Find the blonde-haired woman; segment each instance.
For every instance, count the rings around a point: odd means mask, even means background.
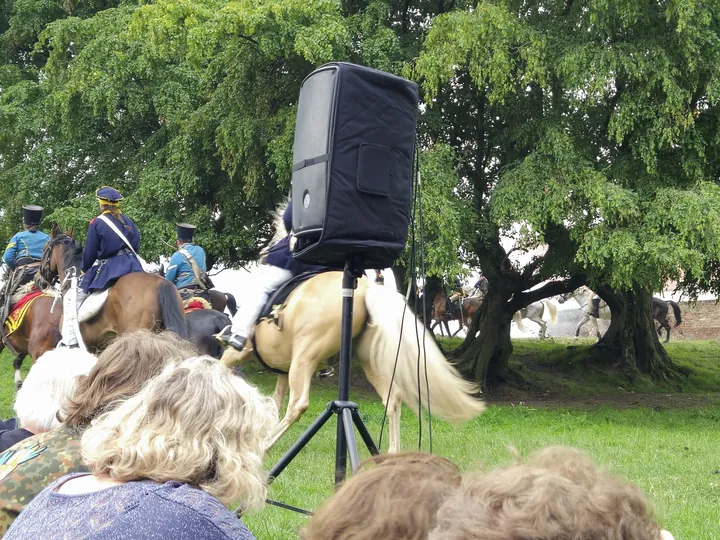
[[[175,540],[206,539],[253,539],[252,533],[221,503],[239,502],[246,510],[261,508],[265,498],[266,486],[262,463],[264,442],[278,419],[275,404],[214,359],[200,357],[183,361],[167,368],[138,394],[115,409],[98,417],[82,437],[82,453],[92,474],[67,475],[47,487],[20,515],[5,537],[9,540],[36,537],[48,540],[63,538],[166,538]]]

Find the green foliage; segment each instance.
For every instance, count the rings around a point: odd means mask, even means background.
[[[466,273],[467,269],[462,267],[463,249],[467,249],[467,239],[471,234],[472,207],[467,201],[457,196],[457,173],[455,168],[456,158],[452,148],[443,144],[438,144],[422,151],[420,173],[421,177],[422,229],[425,245],[425,263],[427,275],[444,276],[457,276]],[[409,266],[412,253],[414,235],[416,264],[420,266],[420,217],[420,206],[418,202],[415,212],[415,227],[411,231],[409,241],[402,258],[405,265]]]
[[[547,243],[554,258],[540,265],[543,278],[581,270],[595,283],[605,283],[620,289],[639,284],[660,289],[667,279],[681,280],[692,293],[701,288],[718,289],[718,273],[712,274],[720,255],[720,200],[717,196],[718,160],[718,61],[720,57],[720,28],[717,2],[595,2],[585,7],[569,1],[530,7],[513,1],[485,1],[470,9],[439,16],[434,21],[413,73],[422,78],[428,102],[447,122],[466,124],[465,136],[452,146],[472,145],[466,175],[475,186],[475,202],[503,231],[515,236],[520,244],[531,247]],[[457,125],[438,132],[440,139],[454,140],[459,130]],[[463,102],[466,114],[449,110],[449,102]]]

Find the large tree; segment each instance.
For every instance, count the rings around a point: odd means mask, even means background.
[[[462,180],[482,224],[474,240],[474,250],[490,283],[490,292],[479,318],[480,337],[470,337],[458,353],[462,366],[479,379],[516,379],[505,363],[510,350],[509,323],[513,312],[529,302],[588,283],[600,292],[612,309],[612,325],[602,344],[632,377],[638,369],[659,377],[674,377],[674,367],[657,340],[650,317],[650,292],[661,289],[668,279],[682,280],[689,290],[715,281],[720,242],[720,201],[718,151],[719,48],[720,14],[717,2],[640,1],[576,3],[568,0],[538,3],[511,1],[485,2],[435,18],[414,71],[423,81],[430,103],[444,119],[431,134],[463,151]],[[514,235],[519,246],[547,245],[547,252],[522,269],[513,268],[498,240],[499,231]]]

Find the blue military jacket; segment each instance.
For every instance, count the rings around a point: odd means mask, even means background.
[[[288,235],[270,248],[264,262],[269,265],[278,267],[290,271],[295,275],[310,271],[320,271],[327,267],[316,265],[312,265],[301,262],[294,259],[290,250],[290,233],[292,229],[292,204],[291,200],[283,214],[283,220],[286,231]]]
[[[101,219],[95,218],[89,224],[87,239],[83,255],[83,264],[82,269],[85,273],[82,282],[82,288],[86,293],[106,288],[109,283],[129,273],[143,271],[142,266],[135,255],[128,249],[124,241]],[[123,214],[123,224],[107,210],[103,215],[107,216],[120,231],[129,241],[136,253],[139,248],[140,234],[134,222]]]
[[[45,245],[50,238],[46,233],[39,231],[32,232],[28,230],[24,230],[15,234],[10,240],[4,253],[3,260],[10,269],[15,269],[17,261],[24,258],[40,259]]]
[[[177,288],[181,288],[194,285],[200,285],[195,276],[190,263],[185,256],[180,251],[176,251],[170,259],[168,270],[165,276],[168,280],[175,284]],[[185,243],[180,247],[189,253],[202,272],[206,272],[206,255],[203,249],[199,246],[189,243]]]

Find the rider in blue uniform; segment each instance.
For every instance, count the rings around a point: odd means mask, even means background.
[[[259,314],[271,294],[282,285],[295,276],[305,272],[325,269],[326,267],[306,264],[294,259],[290,249],[290,237],[292,229],[292,204],[291,200],[283,214],[283,220],[287,235],[276,244],[270,247],[260,270],[255,276],[255,281],[248,289],[248,294],[245,298],[240,309],[233,319],[232,331],[230,337],[225,333],[220,334],[216,337],[219,341],[226,342],[238,351],[242,350]]]
[[[193,238],[196,228],[193,224],[182,223],[177,225],[177,251],[173,254],[169,262],[169,266],[165,277],[176,286],[184,300],[192,296],[199,296],[209,300],[209,295],[206,289],[200,282],[196,276],[188,256],[192,258],[201,274],[206,272],[206,255],[203,249],[193,243]]]
[[[78,292],[78,307],[89,293],[109,287],[119,278],[131,272],[142,272],[143,268],[136,255],[139,248],[140,234],[134,222],[120,212],[119,205],[123,197],[118,191],[110,187],[101,187],[96,192],[102,214],[90,221],[82,262],[83,277],[81,286],[82,290]],[[115,227],[130,243],[132,251],[127,245],[105,220],[109,220]]]
[[[45,246],[50,237],[38,229],[42,216],[43,207],[32,205],[25,205],[23,209],[23,216],[24,230],[15,234],[10,240],[3,255],[3,261],[11,271],[5,276],[5,284],[2,289],[0,305],[4,305],[5,301],[13,294],[17,288],[31,281],[39,269],[39,263]],[[6,289],[12,285],[12,292]],[[21,276],[16,274],[22,272]]]
[[[10,240],[4,253],[3,262],[12,270],[24,266],[38,263],[42,255],[43,249],[49,238],[47,234],[39,230],[39,226],[42,216],[43,207],[32,205],[23,206],[23,212],[24,230],[15,234]]]

